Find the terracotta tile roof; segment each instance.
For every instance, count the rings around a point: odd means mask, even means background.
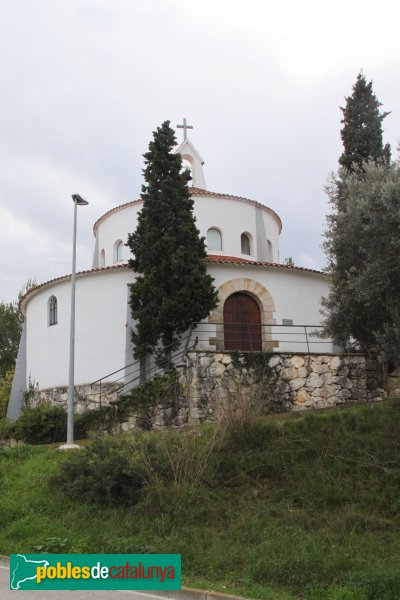
[[[249,203],[267,210],[277,220],[279,227],[279,232],[282,232],[282,222],[278,214],[271,208],[256,201],[246,198],[229,194],[225,194],[213,192],[199,188],[193,187],[189,188],[191,196],[205,196],[224,199],[234,199]],[[126,208],[144,203],[142,199],[138,199],[115,207],[110,210],[100,217],[93,225],[93,232],[95,236],[98,226],[112,214]]]
[[[71,273],[66,275],[60,276],[39,284],[29,289],[24,295],[20,297],[18,305],[20,310],[22,305],[27,297],[32,293],[40,289],[48,286],[54,283],[60,282],[71,278]],[[77,272],[76,275],[78,277],[84,275],[113,270],[120,269],[128,268],[127,263],[124,263],[116,265],[112,265],[105,267],[99,267]]]
[[[209,255],[205,258],[207,263],[218,264],[222,264],[245,265],[261,267],[275,268],[294,271],[309,272],[325,276],[326,274],[320,271],[302,267],[293,267],[283,264],[257,261],[231,256]],[[71,274],[60,276],[37,285],[26,292],[19,300],[19,306],[20,310],[26,299],[31,293],[55,283],[67,280],[71,277]],[[98,273],[115,270],[128,269],[128,264],[125,262],[120,264],[90,269],[78,272],[76,275],[78,277],[90,274]]]
[[[245,265],[265,267],[273,268],[277,268],[286,270],[308,272],[314,273],[326,276],[324,272],[318,270],[302,267],[291,266],[284,264],[250,260],[239,257],[228,256],[218,255],[208,255],[206,259],[207,262],[217,264],[228,264]]]
[[[98,227],[103,221],[107,219],[108,216],[125,208],[144,203],[142,199],[138,199],[115,207],[111,209],[105,213],[94,223],[93,228],[93,232],[96,237],[96,231]]]

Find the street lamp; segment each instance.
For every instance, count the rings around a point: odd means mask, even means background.
[[[75,343],[75,291],[76,269],[76,242],[77,220],[77,206],[82,206],[89,205],[87,201],[77,194],[73,194],[72,197],[74,204],[73,246],[71,285],[71,305],[70,328],[70,341],[69,364],[68,404],[67,405],[67,443],[62,445],[59,449],[67,449],[80,448],[74,441],[74,365]]]

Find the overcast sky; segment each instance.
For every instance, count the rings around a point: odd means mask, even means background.
[[[72,220],[73,216],[72,192],[85,196],[91,205],[79,209],[78,269],[90,268],[94,244],[92,225],[106,210],[139,197],[144,154],[155,128],[168,118],[174,127],[184,116],[195,129],[188,134],[203,158],[208,190],[249,197],[273,208],[283,220],[280,248],[281,259],[292,255],[296,265],[317,268],[324,267],[321,235],[328,206],[323,188],[341,153],[339,106],[343,106],[361,68],[373,84],[376,95],[390,115],[384,120],[384,139],[395,150],[400,133],[400,49],[398,29],[400,10],[399,0],[337,0],[331,3],[310,0],[273,2],[261,0],[0,0],[0,85],[1,93],[0,130],[0,300],[11,301],[30,277],[42,282],[71,271]]]

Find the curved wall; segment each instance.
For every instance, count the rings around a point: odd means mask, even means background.
[[[207,237],[208,228],[217,227],[222,233],[222,251],[210,250],[209,254],[214,254],[232,256],[262,261],[279,262],[279,226],[276,220],[267,209],[262,208],[252,203],[229,197],[216,198],[206,196],[194,196],[194,212],[201,235]],[[243,232],[251,235],[251,255],[243,254],[241,250],[241,236]],[[270,240],[273,250],[272,256],[268,258],[268,240]]]
[[[127,306],[127,284],[134,280],[133,274],[129,269],[118,270],[78,275],[76,282],[75,375],[75,385],[87,384],[125,365]],[[69,277],[66,281],[56,282],[38,290],[28,298],[26,308],[27,344],[27,385],[29,378],[42,389],[67,385],[69,368],[70,287]],[[51,295],[57,296],[58,321],[56,325],[48,326],[48,300]]]
[[[101,261],[100,256],[103,249],[104,251],[104,266],[109,266],[115,263],[114,248],[116,240],[120,240],[125,244],[128,238],[128,234],[134,231],[137,226],[138,214],[142,207],[143,203],[141,202],[136,204],[127,206],[108,215],[98,226],[96,232],[96,240],[97,254],[96,252],[93,267],[101,266]],[[124,246],[123,253],[122,262],[126,262],[129,257],[130,249]]]
[[[232,282],[232,292],[253,289],[259,301],[261,297],[260,291],[263,287],[268,293],[270,300],[264,308],[262,317],[267,319],[264,324],[271,323],[275,325],[271,329],[272,339],[280,341],[274,347],[275,351],[307,351],[306,340],[303,327],[297,327],[306,325],[311,342],[311,350],[317,352],[333,352],[333,346],[330,340],[324,340],[319,343],[319,339],[312,335],[313,327],[321,324],[321,298],[329,294],[329,282],[326,275],[291,269],[245,265],[209,265],[207,270],[214,278],[214,285],[221,290],[220,298],[221,302],[209,319],[209,323],[221,323],[223,319],[222,314],[224,298],[224,289]],[[287,328],[283,327],[284,320],[291,320],[294,328]]]
[[[132,324],[128,311],[128,285],[134,281],[134,274],[128,267],[94,272],[78,275],[76,283],[76,320],[75,381],[76,385],[88,384],[112,372],[123,368],[132,354],[127,323]],[[52,283],[30,293],[24,303],[26,319],[26,388],[29,379],[42,390],[67,385],[69,364],[70,288],[70,278]],[[257,290],[263,288],[268,292],[272,314],[267,317],[267,321],[282,325],[284,319],[291,319],[294,325],[319,325],[321,321],[320,308],[320,298],[329,293],[329,281],[324,275],[277,267],[225,264],[209,264],[206,270],[214,277],[216,289],[233,284],[234,291],[247,290],[246,283],[253,282],[254,292],[262,303],[262,297]],[[275,350],[285,351],[304,350],[301,346],[286,343],[286,338],[278,335],[278,329],[272,329],[272,338],[280,340]],[[53,294],[57,299],[57,325],[48,326],[48,301]],[[211,325],[224,319],[217,317],[218,310],[223,310],[223,297],[221,303],[207,322]],[[317,346],[314,351],[331,352],[333,347]]]
[[[201,235],[207,239],[207,230],[214,227],[222,232],[222,251],[210,250],[209,254],[215,254],[247,258],[260,261],[279,262],[279,239],[280,227],[277,221],[268,209],[248,201],[227,196],[215,197],[205,194],[197,194],[192,196],[194,203],[194,214],[196,218],[196,223]],[[143,205],[142,201],[121,208],[106,216],[98,225],[96,229],[96,246],[93,267],[102,266],[101,253],[104,249],[104,266],[115,264],[114,247],[116,241],[121,240],[125,245],[129,233],[135,230],[137,225],[138,215]],[[241,244],[241,236],[243,232],[249,234],[251,251],[250,255],[242,253]],[[123,263],[129,258],[129,249],[124,246]]]

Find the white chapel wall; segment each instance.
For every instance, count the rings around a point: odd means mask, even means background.
[[[207,231],[215,226],[222,234],[222,251],[209,250],[208,254],[215,254],[239,257],[262,261],[279,262],[279,226],[276,220],[267,210],[257,206],[252,203],[233,198],[217,198],[210,196],[193,196],[194,202],[194,214],[196,218],[196,223],[201,235],[207,239]],[[139,203],[132,206],[127,206],[108,215],[98,226],[96,234],[96,259],[93,263],[94,267],[101,266],[108,266],[115,264],[114,257],[114,245],[117,240],[122,240],[125,245],[129,234],[137,228],[138,215],[143,205]],[[249,234],[251,239],[251,255],[243,254],[241,248],[241,235],[245,232]],[[123,263],[130,257],[130,249],[124,246]],[[268,240],[272,247],[272,256],[269,258]],[[99,256],[104,249],[104,265]]]
[[[127,283],[133,281],[133,274],[129,269],[120,271],[90,274],[78,277],[76,283],[76,322],[75,379],[76,385],[87,384],[125,365],[126,325],[126,293],[120,291],[126,289]],[[67,385],[68,377],[69,355],[70,297],[70,279],[39,290],[30,298],[27,308],[27,376],[42,389]],[[58,324],[49,327],[47,314],[48,300],[51,295],[57,296],[58,314]]]
[[[105,220],[99,224],[96,234],[96,245],[100,254],[104,248],[105,257],[104,266],[111,266],[114,262],[114,245],[117,240],[121,240],[125,244],[128,238],[128,234],[134,231],[137,226],[138,213],[142,207],[142,202],[132,206],[128,206],[107,216]],[[130,257],[130,249],[124,246],[123,251],[123,263]]]
[[[265,287],[272,297],[275,308],[273,317],[277,326],[272,328],[272,338],[279,340],[279,346],[274,349],[278,351],[307,351],[304,333],[304,328],[296,327],[289,329],[282,327],[284,318],[293,321],[293,326],[316,326],[321,324],[322,317],[320,311],[321,307],[320,300],[322,296],[327,296],[329,292],[329,286],[327,278],[322,275],[282,268],[272,268],[231,265],[209,265],[208,271],[214,278],[214,283],[217,288],[226,282],[240,277],[249,278]],[[311,337],[311,350],[315,352],[333,352],[333,345]],[[314,329],[311,327],[307,329],[308,333]],[[288,330],[292,333],[287,335]]]
[[[257,240],[260,229],[257,225],[257,208],[254,204],[231,198],[217,198],[209,196],[194,196],[194,214],[196,218],[196,223],[201,235],[207,238],[207,232],[209,228],[216,227],[222,232],[222,251],[209,251],[210,254],[224,255],[247,258],[257,260],[267,260],[258,256],[257,250],[261,243],[267,247],[267,240],[270,239],[274,248],[274,261],[277,262],[279,243],[279,227],[274,217],[265,210],[262,210],[263,228],[267,237],[262,240]],[[247,232],[251,237],[251,255],[243,254],[241,250],[241,234]]]

